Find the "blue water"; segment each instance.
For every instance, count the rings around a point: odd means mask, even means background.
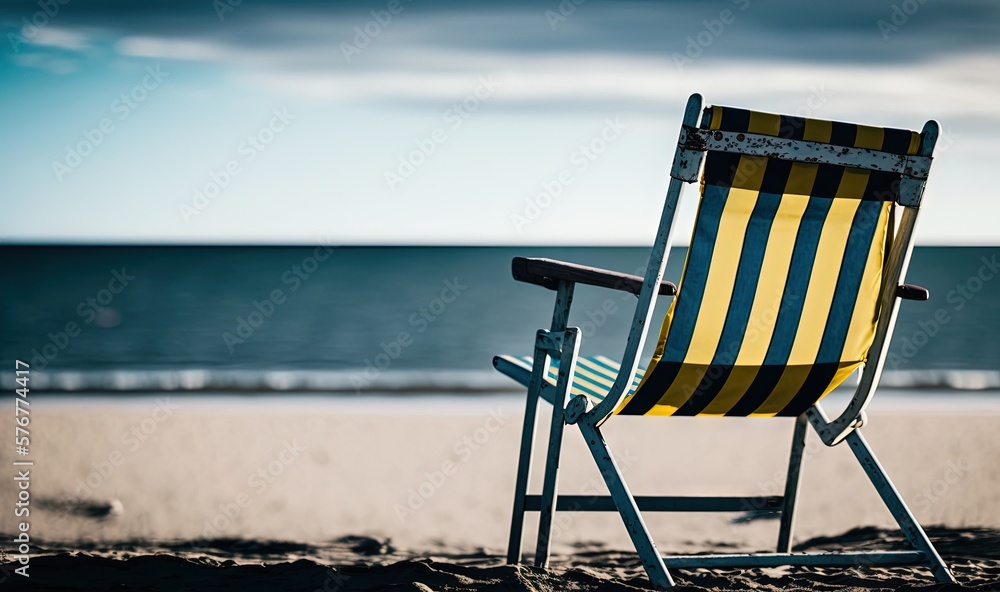
[[[514,385],[493,371],[490,359],[497,353],[530,353],[535,329],[548,326],[554,292],[511,280],[510,259],[516,255],[548,257],[640,274],[648,252],[642,248],[207,247],[179,246],[156,247],[4,246],[0,248],[0,272],[4,281],[0,301],[0,370],[7,382],[16,358],[31,363],[35,389],[70,391],[135,391],[183,389],[225,391],[310,390],[352,392],[381,391],[477,391],[509,388]],[[930,302],[903,302],[885,377],[886,384],[909,387],[1000,388],[1000,279],[992,267],[1000,258],[1000,247],[924,247],[915,249],[907,280],[930,288]],[[620,355],[636,301],[628,294],[581,286],[577,291],[571,323],[584,329],[583,353]],[[673,249],[666,274],[676,282],[683,262],[683,249]],[[663,298],[657,314],[666,310]]]

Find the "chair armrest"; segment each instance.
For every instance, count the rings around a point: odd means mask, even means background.
[[[628,292],[638,296],[642,288],[643,278],[638,276],[544,258],[531,258],[515,257],[512,261],[512,275],[515,280],[539,285],[553,290],[557,289],[559,281],[566,281]],[[662,281],[658,294],[663,295],[676,295],[676,287],[672,282]]]
[[[901,299],[920,301],[927,301],[929,298],[929,291],[923,287],[911,284],[902,284],[897,287],[896,296]]]

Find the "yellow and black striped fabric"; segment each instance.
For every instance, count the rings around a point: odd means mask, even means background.
[[[874,337],[887,241],[891,240],[894,201],[897,197],[900,175],[824,164],[805,163],[711,151],[706,155],[699,207],[679,290],[664,320],[655,354],[636,392],[626,398],[615,412],[629,415],[797,416],[823,397],[865,362]],[[706,110],[701,128],[765,135],[913,155],[919,147],[919,134],[908,131],[794,117],[713,106]]]

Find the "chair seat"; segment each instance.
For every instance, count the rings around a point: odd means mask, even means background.
[[[697,380],[681,380],[668,392],[658,383],[656,371],[670,365],[662,361],[652,369],[638,367],[628,394],[612,413],[628,415],[769,417],[799,415],[805,410],[797,408],[789,414],[783,411],[791,406],[787,402],[803,399],[810,405],[821,399],[843,381],[861,363],[805,366],[701,366],[694,364],[674,365],[679,367],[674,373],[682,376],[693,375]],[[605,356],[578,357],[570,396],[586,395],[596,405],[606,398],[620,370],[620,363]],[[494,358],[494,365],[498,371],[527,387],[530,381],[532,357],[502,355]],[[558,377],[558,359],[552,359],[539,396],[552,404]],[[702,394],[694,385],[701,385],[705,376],[712,377],[706,382],[711,388],[713,381],[719,385],[712,394],[712,404],[692,408],[687,402]],[[634,408],[636,398],[659,402],[659,404],[645,404],[637,413]],[[812,375],[822,375],[819,381],[808,380]],[[783,376],[790,388],[781,388]],[[669,401],[672,395],[682,402]],[[758,384],[763,384],[764,388],[753,388]]]
[[[570,396],[586,395],[595,405],[606,398],[620,370],[620,363],[604,356],[578,357]],[[502,355],[494,357],[494,365],[498,371],[525,386],[529,384],[533,360],[531,356],[519,356]],[[550,365],[540,394],[547,402],[552,403],[558,376],[558,360],[554,360]],[[638,368],[635,374],[632,388],[641,380],[645,372],[645,368]]]

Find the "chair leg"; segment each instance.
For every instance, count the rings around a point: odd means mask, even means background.
[[[564,428],[564,410],[569,400],[573,377],[580,344],[578,340],[579,328],[568,328],[564,335],[556,392],[555,392],[544,477],[535,558],[535,565],[544,568],[548,566],[550,550],[551,531],[557,500],[558,472]]]
[[[804,414],[796,418],[794,430],[781,512],[781,517],[777,547],[777,553],[791,553],[797,494],[800,482],[806,433],[808,420]]]
[[[608,487],[615,504],[652,584],[659,589],[673,587],[674,583],[639,512],[636,502],[622,476],[619,468],[598,427],[590,423],[585,419],[578,424],[599,469]]]
[[[914,548],[923,552],[936,579],[943,583],[955,583],[956,580],[911,512],[888,477],[859,430],[855,429],[845,438],[851,449],[889,510],[899,525],[905,537]]]
[[[548,360],[547,351],[541,347],[541,336],[536,337],[532,374],[528,387],[515,488],[511,526],[508,545],[507,564],[518,564],[520,559],[525,506],[537,418],[538,401],[543,377],[548,372]]]

